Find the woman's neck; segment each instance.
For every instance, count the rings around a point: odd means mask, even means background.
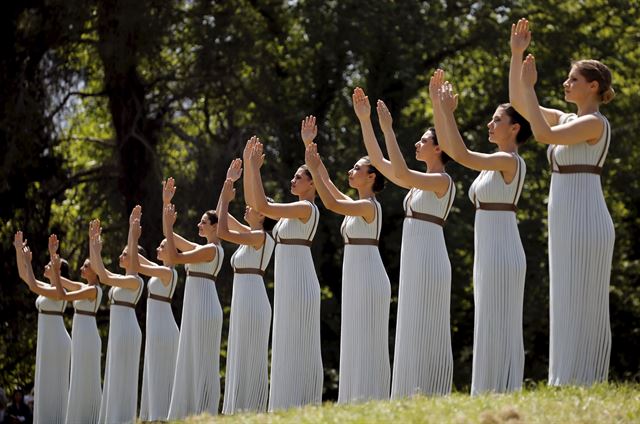
[[[431,161],[429,160],[425,160],[426,169],[426,173],[445,173],[445,170],[444,166],[441,161],[435,160]]]

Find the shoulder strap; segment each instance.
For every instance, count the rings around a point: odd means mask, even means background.
[[[554,168],[556,164],[554,155],[557,145],[553,145],[551,148],[549,156],[549,160],[552,173],[555,169]]]
[[[318,219],[318,213],[317,206],[311,202],[309,202],[312,208],[313,222],[309,236],[308,235],[307,240],[311,241],[313,237],[315,232]]]
[[[261,249],[261,253],[259,265],[258,269],[262,269],[262,265],[264,256],[264,252],[266,247],[267,241],[267,233],[266,231],[262,231],[264,232],[264,237],[263,244]]]
[[[376,224],[375,238],[379,240],[379,235],[380,225],[379,220],[378,205],[374,197],[370,198],[371,202],[372,201],[374,208],[374,213]]]
[[[605,143],[601,153],[596,164],[596,165],[601,167],[603,166],[604,158],[605,155],[608,150],[610,142],[610,128],[608,120],[603,116],[603,121],[605,129]]]
[[[442,218],[446,220],[447,217],[452,207],[453,201],[454,200],[453,193],[454,187],[454,183],[451,177],[447,174],[446,174],[449,179],[449,198],[447,203],[448,205]]]
[[[100,283],[96,283],[96,285],[94,285],[94,287],[96,291],[96,296],[94,300],[94,314],[99,308],[101,298],[100,293],[100,289],[98,285]]]
[[[132,303],[137,304],[142,295],[144,283],[143,279],[138,275],[140,282],[139,288],[135,301]]]
[[[171,270],[171,279],[169,287],[169,297],[172,297],[175,287],[176,272],[174,268],[170,268]]]
[[[516,205],[519,193],[520,193],[521,177],[522,177],[521,166],[521,159],[517,154],[513,154],[517,162],[517,182],[515,190],[514,198],[513,199],[512,204]]]

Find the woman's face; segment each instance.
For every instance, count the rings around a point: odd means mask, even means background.
[[[488,140],[492,143],[500,145],[508,141],[517,134],[517,124],[512,124],[510,118],[502,107],[498,107],[494,113],[492,119],[487,123],[488,133]]]
[[[375,173],[369,173],[369,165],[365,159],[359,159],[354,165],[351,170],[348,171],[348,178],[350,187],[355,188],[361,188],[373,183],[375,177]]]
[[[244,219],[249,225],[255,225],[259,223],[264,217],[265,216],[259,213],[259,212],[247,205],[245,208]]]
[[[424,133],[419,141],[415,143],[416,150],[415,155],[417,160],[426,161],[430,157],[435,154],[439,151],[439,147],[435,143],[434,133],[430,130]]]
[[[567,78],[563,84],[565,96],[565,100],[572,103],[580,102],[586,100],[590,95],[597,94],[598,88],[598,84],[596,81],[588,82],[584,76],[583,76],[575,65],[571,69]]]
[[[87,257],[83,263],[80,268],[81,277],[85,280],[90,282],[96,280],[97,276],[90,266],[90,261]]]
[[[166,239],[163,239],[160,243],[156,250],[157,254],[157,259],[163,261],[165,260],[165,254],[166,250],[165,249],[166,243]]]
[[[217,224],[211,224],[211,223],[208,216],[205,212],[201,218],[201,219],[197,225],[198,229],[198,233],[200,237],[207,237],[207,234],[215,233]]]
[[[49,261],[44,267],[44,275],[47,279],[51,279],[53,276],[52,270],[53,272],[53,270],[51,262]]]
[[[298,169],[291,180],[291,184],[290,189],[292,194],[296,195],[300,195],[314,188],[312,180],[307,171],[302,168],[298,168]]]
[[[119,256],[119,266],[124,269],[128,263],[128,249],[129,248],[125,247],[122,252]]]

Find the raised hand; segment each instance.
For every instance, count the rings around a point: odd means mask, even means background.
[[[321,160],[319,155],[317,151],[317,144],[311,143],[306,147],[305,152],[305,162],[307,166],[315,170],[319,168],[321,164]]]
[[[233,159],[228,169],[226,176],[227,179],[231,179],[234,182],[238,180],[241,177],[242,173],[242,159],[236,158],[234,159]]]
[[[516,24],[512,24],[511,31],[510,40],[510,44],[511,50],[513,55],[522,55],[529,46],[531,39],[531,33],[529,29],[529,24],[527,20],[521,17]]]
[[[524,61],[521,73],[521,80],[524,85],[532,87],[535,86],[537,79],[537,71],[535,61],[535,57],[529,53]]]
[[[371,109],[368,97],[365,94],[362,88],[356,87],[354,90],[352,97],[353,105],[354,110],[359,120],[362,120],[370,117]]]
[[[23,239],[23,235],[22,231],[17,231],[14,236],[14,246],[17,252],[18,251],[22,251],[26,245],[26,240]]]
[[[133,209],[129,221],[130,231],[135,240],[139,239],[141,235],[141,223],[142,209],[140,205],[136,205]]]
[[[248,163],[251,152],[254,146],[258,141],[259,143],[259,139],[258,137],[254,135],[247,141],[243,150],[243,162]]]
[[[453,113],[457,107],[458,101],[458,95],[454,92],[452,84],[447,81],[441,87],[439,91],[439,102],[443,109],[451,113]]]
[[[383,131],[388,131],[392,130],[392,121],[393,123],[392,117],[386,105],[382,100],[377,100],[377,110],[380,126]]]
[[[163,204],[165,205],[171,202],[176,190],[175,181],[172,177],[168,177],[166,181],[163,181],[163,190],[162,194]]]
[[[431,99],[434,104],[439,100],[439,91],[444,83],[444,71],[441,69],[437,69],[433,74],[430,79],[429,86],[429,94]]]
[[[313,142],[317,135],[317,129],[316,120],[315,116],[311,115],[304,118],[301,123],[301,137],[304,144],[306,146]]]
[[[235,195],[235,189],[233,186],[234,181],[232,179],[228,178],[227,178],[223,184],[223,188],[220,195],[225,202],[230,202],[234,199]]]
[[[59,245],[59,242],[56,234],[52,234],[49,236],[48,243],[48,250],[50,257],[52,257],[57,253]]]
[[[176,221],[177,217],[177,213],[175,209],[175,205],[174,205],[170,203],[170,204],[165,205],[163,209],[163,216],[165,224],[171,229],[174,225]]]
[[[263,153],[264,145],[258,141],[254,144],[249,159],[250,163],[257,168],[259,168],[263,165],[265,156]]]
[[[97,219],[90,221],[89,235],[90,241],[90,249],[93,249],[95,253],[100,253],[102,248],[101,231],[100,221]]]

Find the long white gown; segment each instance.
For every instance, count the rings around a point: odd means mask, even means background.
[[[444,395],[451,392],[453,368],[450,327],[451,268],[442,228],[455,198],[455,184],[450,180],[448,192],[439,199],[434,192],[412,188],[406,196],[403,204],[406,216],[403,225],[400,265],[399,291],[391,398],[398,399],[418,394],[431,395]]]
[[[275,250],[275,276],[271,379],[269,403],[269,411],[320,403],[322,396],[323,372],[320,341],[320,288],[309,246],[317,228],[319,213],[316,205],[309,203],[313,211],[305,224],[299,219],[281,218],[272,231],[277,243]]]
[[[220,348],[223,314],[217,293],[215,280],[223,262],[224,252],[221,246],[216,245],[217,252],[215,258],[210,262],[185,265],[187,270],[176,367],[169,416],[169,420],[179,420],[191,415],[197,415],[203,413],[217,415],[220,395],[220,377],[219,370]]]
[[[602,114],[595,113],[604,123],[603,134],[596,144],[590,145],[585,142],[569,146],[559,145],[549,147],[549,158],[553,168],[548,206],[549,226],[550,304],[550,350],[549,385],[575,384],[587,386],[607,380],[611,348],[611,333],[609,315],[609,290],[615,235],[613,223],[605,202],[599,174],[606,158],[610,141],[610,124]],[[579,172],[566,166],[589,166],[597,173]],[[568,122],[576,118],[575,114],[562,115],[560,123]]]
[[[377,246],[382,222],[382,213],[380,204],[372,198],[375,209],[375,219],[368,224],[362,216],[346,216],[341,227],[341,233],[345,242],[343,264],[340,351],[339,386],[338,403],[347,403],[389,398],[390,382],[390,367],[388,331],[391,289],[389,280]]]
[[[139,283],[138,288],[134,290],[117,287],[112,287],[109,292],[110,310],[110,321],[107,352],[100,416],[100,423],[104,424],[127,423],[134,423],[136,418],[138,393],[138,381],[140,361],[141,337],[141,332],[135,311],[135,307],[141,295],[144,284],[142,278],[138,277]]]
[[[474,300],[475,304],[474,325],[474,340],[471,395],[475,395],[487,392],[509,392],[521,389],[524,369],[524,351],[522,331],[522,314],[526,267],[526,260],[517,225],[516,215],[513,210],[490,210],[507,206],[515,209],[524,183],[526,165],[521,157],[514,155],[518,161],[517,173],[510,183],[506,184],[500,171],[482,171],[470,187],[469,196],[476,207],[474,243]]]
[[[67,424],[83,423],[92,424],[98,423],[99,418],[102,392],[101,381],[101,351],[102,345],[96,322],[96,315],[102,299],[102,290],[100,286],[95,284],[96,296],[94,300],[77,300],[73,302],[75,313],[73,319],[72,331],[70,384],[66,417]]]
[[[178,348],[179,332],[171,307],[171,302],[178,280],[177,270],[172,269],[172,279],[166,287],[158,277],[151,277],[147,284],[147,304],[145,346],[140,414],[140,421],[167,421],[176,366],[176,361]]]
[[[268,346],[272,311],[263,280],[264,271],[268,265],[276,243],[270,235],[265,233],[265,240],[263,246],[256,250],[253,246],[241,245],[234,253],[230,261],[234,271],[234,275],[229,330],[223,414],[229,414],[240,412],[265,412],[267,407],[268,393]]]
[[[69,383],[69,372],[71,353],[71,340],[64,324],[63,313],[66,307],[66,302],[52,299],[39,295],[35,303],[38,310],[38,329],[37,336],[34,405],[33,419],[35,424],[61,424],[65,422]]]

